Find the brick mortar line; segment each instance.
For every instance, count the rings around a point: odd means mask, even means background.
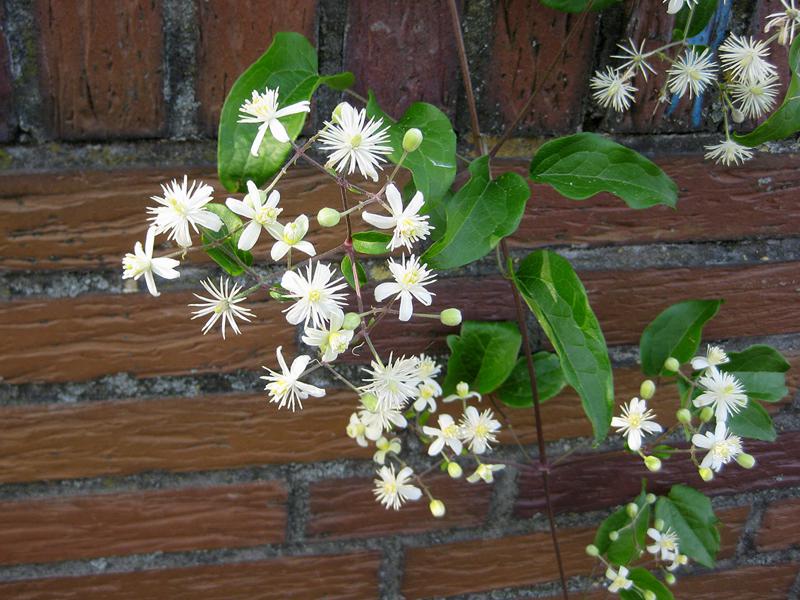
[[[199,104],[196,98],[197,76],[197,47],[199,26],[195,0],[168,0],[162,3],[162,30],[164,43],[163,58],[164,75],[163,80],[163,94],[166,111],[166,127],[170,137],[174,139],[184,139],[194,137],[198,135],[197,112]]]

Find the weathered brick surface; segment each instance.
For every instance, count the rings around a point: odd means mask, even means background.
[[[756,540],[758,548],[762,550],[777,550],[800,545],[800,504],[800,498],[786,501],[777,501],[768,507],[764,515]]]
[[[220,112],[227,93],[241,73],[267,49],[275,33],[283,31],[293,31],[302,33],[314,44],[316,21],[316,0],[202,0],[197,3],[199,26],[197,99],[199,103],[199,117],[201,130],[207,135],[216,136]]]
[[[571,131],[582,122],[583,106],[588,87],[588,78],[591,68],[597,22],[593,18],[585,19],[579,31],[573,35],[565,53],[557,60],[555,68],[546,82],[542,82],[543,75],[559,54],[566,35],[579,23],[580,15],[562,13],[544,6],[536,0],[503,0],[496,3],[494,32],[484,93],[484,110],[502,124],[510,124],[523,107],[534,87],[544,84],[537,93],[535,108],[522,120],[520,132],[551,133]]]
[[[286,492],[279,483],[267,482],[236,486],[109,494],[7,502],[0,504],[0,564],[49,562],[65,560],[158,551],[168,552],[185,550],[251,546],[284,541],[286,519],[285,510]]]
[[[7,142],[12,140],[16,132],[15,112],[13,105],[13,94],[10,64],[9,48],[7,39],[4,28],[0,27],[0,142]],[[4,7],[0,4],[0,23],[4,23]]]
[[[157,600],[250,600],[254,598],[269,600],[282,600],[289,597],[306,598],[329,598],[335,600],[358,600],[377,597],[379,556],[373,552],[332,556],[317,556],[282,558],[268,561],[148,571],[92,576],[44,579],[0,584],[0,596],[15,600],[105,600],[112,597],[118,600],[139,600],[146,598]]]
[[[47,107],[47,125],[56,137],[64,139],[98,139],[120,137],[152,137],[163,133],[164,106],[162,92],[162,25],[160,4],[151,0],[110,0],[98,3],[87,0],[39,0],[37,4],[40,31],[41,73],[44,100]]]
[[[356,75],[355,89],[365,96],[369,89],[374,92],[381,107],[392,117],[399,118],[412,102],[421,101],[432,103],[453,117],[459,82],[454,75],[458,66],[455,45],[450,40],[450,18],[446,3],[402,2],[391,0],[360,0],[349,3],[347,38],[345,42],[345,68]]]

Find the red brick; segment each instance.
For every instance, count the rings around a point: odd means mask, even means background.
[[[0,584],[0,595],[11,600],[106,600],[112,597],[116,600],[232,600],[282,600],[286,598],[324,598],[334,600],[358,600],[378,597],[378,571],[380,558],[376,553],[364,553],[332,556],[285,557],[276,560],[174,569],[155,570],[92,576],[52,578]]]
[[[88,0],[38,0],[38,17],[41,34],[41,63],[43,99],[47,108],[47,123],[53,134],[61,139],[103,139],[111,137],[152,137],[162,134],[164,114],[162,82],[162,25],[160,4],[149,0],[109,0],[99,3]]]
[[[16,126],[13,103],[13,92],[10,68],[10,58],[8,50],[9,47],[4,28],[0,27],[0,142],[8,142],[14,139],[16,131]],[[0,22],[4,22],[4,7],[0,4]]]
[[[380,106],[392,117],[399,118],[413,101],[422,101],[432,103],[453,116],[459,83],[454,74],[458,67],[456,50],[452,40],[450,16],[445,3],[399,2],[392,0],[359,0],[349,3],[347,39],[345,46],[345,68],[356,75],[355,89],[364,95],[370,90],[374,92]]]
[[[37,563],[158,551],[166,552],[229,547],[243,547],[282,542],[285,534],[286,516],[285,511],[286,491],[273,481],[235,486],[93,495],[0,503],[0,564]]]
[[[800,545],[800,506],[800,499],[777,501],[768,507],[762,521],[761,528],[757,535],[757,545],[760,550],[777,550]]]
[[[579,22],[580,16],[561,12],[546,7],[536,0],[503,0],[496,4],[494,33],[488,71],[489,75],[485,91],[488,106],[496,107],[500,123],[510,124],[524,105],[539,80],[559,54],[565,38]],[[521,132],[547,133],[572,131],[583,121],[583,103],[588,90],[587,80],[591,71],[593,58],[596,20],[589,18],[584,20],[580,30],[573,35],[563,56],[559,58],[555,68],[537,95],[533,108],[521,123]]]
[[[373,485],[372,479],[330,480],[312,484],[310,490],[310,520],[307,531],[308,535],[317,538],[364,537],[481,525],[486,520],[493,487],[485,484],[470,484],[463,479],[455,480],[441,474],[423,478],[434,497],[443,501],[447,511],[445,517],[436,519],[432,517],[429,508],[429,501],[425,495],[418,501],[406,503],[399,511],[386,509],[377,502],[372,491]]]
[[[216,136],[220,112],[226,96],[236,79],[267,50],[275,34],[282,31],[294,31],[305,35],[313,44],[315,39],[316,13],[316,0],[201,0],[198,4],[199,34],[198,57],[198,82],[197,97],[199,104],[199,117],[202,130],[207,135]]]

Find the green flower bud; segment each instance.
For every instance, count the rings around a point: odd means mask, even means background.
[[[739,465],[744,468],[749,469],[754,467],[755,463],[755,459],[752,455],[745,453],[737,455],[736,459]]]
[[[655,494],[649,493],[646,496],[646,502],[649,504],[653,504],[656,502],[657,498]]]
[[[462,315],[460,310],[456,308],[449,308],[444,310],[440,314],[440,320],[444,325],[453,327],[457,326],[461,323],[462,319]]]
[[[459,397],[464,398],[469,392],[469,386],[467,382],[461,381],[456,386],[456,392]]]
[[[411,128],[404,135],[402,143],[403,150],[410,153],[418,149],[423,140],[423,134],[418,128]]]
[[[665,522],[663,521],[664,520],[659,518],[654,521],[654,525],[655,529],[659,531],[663,531],[665,526]]]
[[[378,405],[378,398],[374,394],[368,393],[360,397],[361,402],[366,409],[370,411],[375,411]]]
[[[626,511],[629,517],[633,518],[637,515],[639,511],[639,506],[635,503],[629,503],[626,507]]]
[[[644,593],[644,600],[657,600],[657,596],[656,595],[653,591],[649,590],[645,590]]]
[[[459,464],[455,462],[449,462],[447,466],[447,472],[451,478],[459,478],[463,475],[463,470]]]
[[[671,573],[665,573],[664,575],[664,579],[667,584],[671,586],[675,584],[676,582],[676,577]]]
[[[660,471],[662,465],[660,459],[655,456],[648,456],[644,458],[644,463],[648,470],[652,472],[656,472]]]
[[[619,534],[617,531],[613,531],[609,533],[609,539],[612,541],[617,541],[619,538]]]
[[[432,515],[437,518],[441,518],[445,516],[446,510],[445,504],[441,500],[435,499],[430,501],[429,507]]]
[[[690,411],[685,408],[681,408],[676,413],[676,417],[679,423],[685,425],[689,425],[692,420],[692,415]]]
[[[710,421],[714,416],[714,411],[711,407],[707,406],[700,411],[699,417],[702,423],[706,423]]]
[[[325,227],[333,227],[339,223],[341,216],[340,212],[332,208],[326,207],[318,211],[317,220],[320,226]]]
[[[714,476],[713,472],[710,468],[702,467],[699,470],[699,474],[702,479],[707,482],[712,480]]]
[[[654,395],[656,388],[655,383],[651,380],[647,380],[643,381],[640,387],[640,398],[647,400],[651,399]]]
[[[343,329],[351,330],[355,330],[359,326],[361,319],[357,313],[349,312],[345,314],[342,326]]]
[[[586,546],[585,550],[586,554],[590,556],[595,557],[599,556],[599,550],[595,545],[591,544]]]
[[[336,106],[332,113],[332,122],[336,124],[340,123],[341,116],[343,108],[348,103],[342,102]]]
[[[664,369],[669,372],[677,372],[680,368],[680,364],[677,359],[673,357],[669,357],[664,364]]]

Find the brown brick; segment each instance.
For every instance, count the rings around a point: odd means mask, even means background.
[[[709,495],[722,495],[795,486],[800,482],[800,451],[798,447],[800,432],[782,432],[775,441],[770,443],[745,440],[745,449],[757,459],[756,468],[745,470],[734,464],[728,465],[710,483],[703,483],[698,477],[694,479],[692,464],[685,458],[675,458],[665,461],[660,473],[650,473],[644,467],[640,458],[621,452],[602,454],[584,454],[571,457],[554,467],[551,477],[551,495],[556,512],[587,511],[624,503],[640,491],[642,478],[648,479],[648,489],[656,493],[666,493],[671,486],[678,483],[686,483],[689,475],[689,484]],[[517,516],[526,517],[544,508],[540,474],[525,470],[519,477],[519,497],[516,509]],[[584,494],[584,490],[593,490],[593,494]],[[613,479],[614,485],[607,485]]]
[[[286,516],[285,511],[286,493],[280,485],[272,482],[220,487],[109,494],[7,502],[0,504],[0,564],[55,562],[65,560],[158,551],[166,552],[229,547],[243,547],[282,542],[285,534]]]
[[[798,517],[800,513],[800,498],[786,501],[778,501],[769,506],[763,518],[760,531],[757,536],[757,545],[760,550],[777,550],[800,545],[800,521]]]
[[[289,557],[266,561],[174,569],[155,570],[94,576],[54,578],[0,584],[0,595],[11,600],[105,600],[112,597],[116,600],[140,600],[144,598],[155,600],[250,600],[256,597],[265,600],[282,600],[286,598],[324,598],[334,600],[358,600],[378,597],[378,571],[380,558],[376,553],[363,553],[332,556]]]
[[[10,69],[10,58],[8,50],[9,47],[4,28],[0,27],[0,142],[9,142],[14,138],[16,131],[16,123],[14,114],[12,81]],[[0,23],[4,22],[4,7],[0,5]]]
[[[536,0],[502,0],[496,4],[494,33],[488,71],[489,76],[484,94],[488,107],[498,111],[499,123],[510,124],[524,105],[538,81],[560,53],[565,38],[581,21],[579,15],[563,13],[546,7]],[[585,19],[580,30],[573,35],[564,55],[559,58],[555,68],[537,95],[534,107],[521,123],[522,133],[550,133],[571,131],[583,122],[583,102],[588,90],[587,81],[592,66],[596,19]]]
[[[434,497],[443,501],[447,511],[445,517],[434,520],[429,509],[429,501],[425,495],[418,501],[406,503],[399,511],[386,509],[377,502],[372,492],[373,484],[371,479],[330,480],[312,484],[310,490],[310,520],[307,531],[309,536],[324,538],[362,537],[472,526],[477,526],[484,522],[488,512],[492,486],[481,483],[469,484],[464,479],[454,480],[445,475],[434,475],[423,479]]]
[[[432,103],[453,116],[459,83],[454,74],[458,66],[455,46],[451,41],[451,26],[449,13],[445,3],[399,2],[392,0],[359,0],[349,3],[347,40],[345,46],[345,68],[353,72],[356,79],[355,89],[364,95],[370,90],[374,92],[381,108],[394,118],[399,118],[413,101],[422,101]]]
[[[253,465],[371,457],[371,451],[362,449],[345,435],[345,427],[356,404],[354,394],[333,390],[326,398],[306,401],[302,412],[281,411],[266,402],[266,396],[255,390],[248,395],[205,396],[196,398],[88,403],[72,406],[54,405],[0,409],[5,434],[0,438],[0,482],[29,481],[111,475],[124,475],[153,470],[188,471],[243,467]]]
[[[282,31],[294,31],[305,35],[313,44],[315,39],[316,13],[316,0],[199,0],[198,5],[199,33],[198,58],[198,94],[200,127],[207,135],[216,136],[220,112],[226,96],[236,79],[267,50],[275,34]]]
[[[149,0],[110,0],[98,3],[87,0],[38,0],[38,17],[41,34],[41,63],[43,98],[47,107],[47,122],[54,136],[63,139],[102,139],[110,137],[149,137],[159,135],[163,129],[164,110],[162,87],[162,25],[160,4]]]

